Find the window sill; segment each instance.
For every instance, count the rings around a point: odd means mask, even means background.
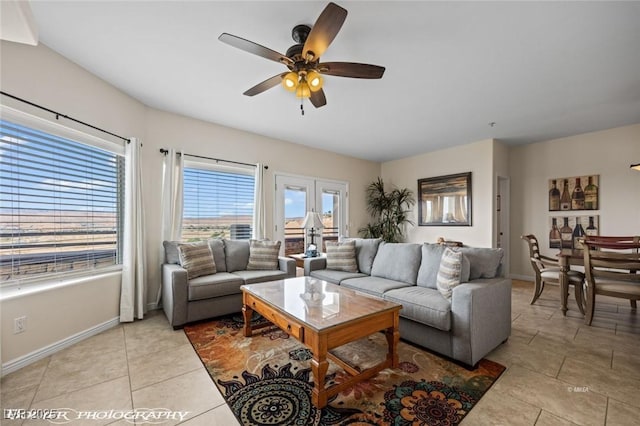
[[[5,301],[52,290],[65,287],[85,284],[89,282],[114,276],[120,276],[123,268],[119,265],[112,268],[106,268],[99,271],[92,271],[91,275],[85,273],[72,276],[59,276],[52,279],[40,279],[36,281],[26,282],[7,283],[0,287],[0,301]]]

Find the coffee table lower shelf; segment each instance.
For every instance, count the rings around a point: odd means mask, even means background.
[[[312,402],[316,407],[321,408],[325,407],[329,398],[361,381],[369,379],[385,368],[396,368],[398,364],[398,356],[397,349],[399,342],[399,315],[400,305],[395,309],[372,313],[350,321],[320,330],[315,329],[277,308],[272,306],[248,292],[243,292],[244,337],[251,337],[254,329],[262,328],[271,324],[265,324],[252,327],[250,320],[254,311],[258,312],[265,318],[298,340],[310,349],[313,355],[311,362],[314,385],[312,393]],[[368,336],[379,331],[385,331],[388,348],[387,356],[382,362],[370,368],[360,371],[329,352],[333,349]],[[329,364],[328,359],[334,362],[351,375],[350,379],[339,384],[326,388],[325,379]]]

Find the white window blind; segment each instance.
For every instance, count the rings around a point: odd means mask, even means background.
[[[0,120],[0,270],[2,282],[48,276],[105,267],[120,263],[124,178],[124,158],[120,155],[82,143],[8,121]]]
[[[184,173],[182,241],[196,241],[209,238],[250,239],[254,204],[254,191],[255,179],[253,174],[231,171],[224,169],[217,169],[185,167]]]

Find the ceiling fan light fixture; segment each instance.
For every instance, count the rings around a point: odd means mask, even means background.
[[[311,91],[309,86],[306,81],[302,80],[298,85],[296,89],[296,97],[299,98],[309,98],[311,95]]]
[[[312,92],[316,92],[320,90],[322,88],[323,84],[323,79],[321,75],[317,72],[315,71],[309,71],[306,76],[306,80],[308,83],[309,87]]]
[[[296,92],[297,87],[299,86],[299,82],[298,81],[299,77],[297,73],[292,71],[288,73],[283,77],[282,82],[283,87],[287,90],[291,92]]]

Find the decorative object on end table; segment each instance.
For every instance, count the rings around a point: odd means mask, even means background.
[[[418,180],[419,216],[419,226],[471,226],[471,172],[462,173],[422,179]]]
[[[308,231],[308,234],[310,238],[310,242],[308,245],[305,253],[307,257],[318,257],[318,252],[315,243],[315,236],[321,235],[315,232],[324,228],[323,224],[322,219],[318,213],[312,211],[308,211],[302,224],[303,228]]]
[[[359,234],[365,238],[381,238],[387,242],[399,242],[403,239],[404,233],[404,228],[407,223],[413,224],[408,218],[408,214],[415,203],[413,192],[406,188],[401,189],[395,188],[388,192],[385,189],[383,180],[379,178],[368,186],[366,191],[367,209],[374,221],[365,227],[359,229]]]

